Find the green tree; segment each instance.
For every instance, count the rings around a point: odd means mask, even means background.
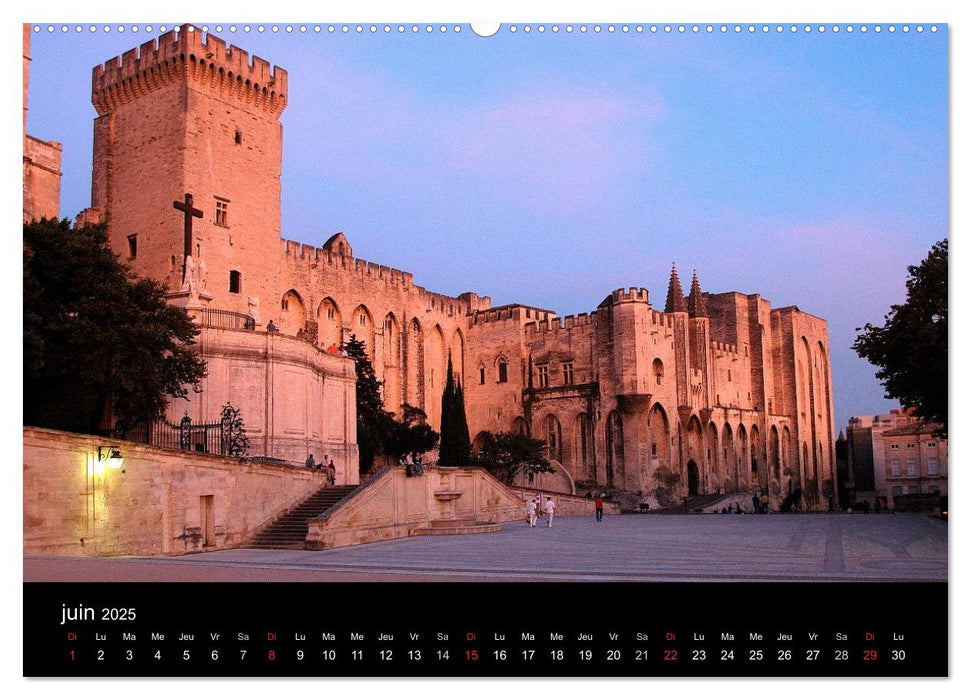
[[[394,426],[393,414],[385,410],[381,392],[382,382],[377,379],[371,362],[367,354],[364,341],[358,339],[353,334],[344,345],[349,357],[354,360],[356,375],[357,438],[359,453],[359,473],[365,473],[373,466],[375,458],[381,454]]]
[[[454,466],[469,465],[471,448],[467,421],[464,404],[464,397],[461,384],[454,381],[452,359],[449,353],[448,361],[446,386],[442,396],[441,443],[438,464],[443,465]]]
[[[474,462],[483,467],[504,483],[512,484],[516,476],[521,473],[528,476],[539,473],[554,472],[546,456],[547,442],[514,432],[484,433],[481,449],[475,457]]]
[[[948,295],[948,243],[947,238],[935,244],[920,265],[908,266],[907,299],[905,303],[892,306],[883,326],[865,324],[852,347],[862,357],[879,368],[876,375],[884,386],[887,398],[899,400],[903,406],[912,408],[920,418],[941,424],[943,435],[947,433],[948,407]]]
[[[162,286],[154,280],[137,277],[109,248],[105,224],[74,229],[68,222],[44,219],[23,225],[24,355],[24,424],[94,434],[114,423],[124,428],[162,417],[170,398],[185,398],[205,374],[205,364],[192,347],[197,330],[184,310],[166,303]]]
[[[400,457],[414,452],[423,453],[434,449],[439,440],[439,433],[435,431],[426,423],[427,415],[420,409],[406,404],[402,408],[402,420],[393,422],[388,437],[385,442],[383,452],[389,456]]]

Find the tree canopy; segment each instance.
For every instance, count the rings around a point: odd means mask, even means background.
[[[433,449],[439,443],[439,433],[434,430],[426,423],[427,415],[421,409],[405,404],[402,408],[402,416],[400,421],[393,421],[384,445],[383,452],[389,456],[400,457],[407,454],[416,453],[424,453]]]
[[[357,400],[357,423],[359,458],[359,469],[362,474],[370,469],[378,455],[399,456],[413,452],[425,452],[434,448],[440,435],[425,423],[426,414],[420,409],[404,404],[401,421],[395,420],[395,414],[386,410],[381,393],[383,382],[377,379],[373,366],[368,356],[364,342],[352,334],[344,346],[350,358],[355,361]]]
[[[547,445],[545,441],[514,432],[487,433],[483,435],[482,447],[475,457],[475,463],[483,467],[504,483],[512,484],[516,476],[521,473],[527,476],[534,474],[554,471],[546,457]]]
[[[136,276],[109,248],[105,224],[72,228],[69,222],[45,219],[23,224],[24,424],[94,434],[113,423],[124,428],[162,417],[170,398],[185,398],[205,374],[205,364],[192,347],[198,331],[184,310],[166,303],[163,286],[153,280]]]
[[[905,303],[892,306],[882,327],[867,323],[860,331],[853,348],[859,355],[878,367],[876,375],[885,388],[887,398],[899,400],[904,407],[914,408],[915,414],[926,420],[941,424],[943,433],[947,432],[948,408],[948,294],[948,243],[946,239],[935,244],[920,265],[908,266],[907,299]]]
[[[462,466],[470,464],[471,449],[468,426],[464,404],[464,397],[461,384],[454,380],[451,354],[449,354],[447,366],[447,378],[441,405],[441,443],[438,464],[452,466]]]

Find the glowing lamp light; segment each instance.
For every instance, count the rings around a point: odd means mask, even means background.
[[[98,446],[98,462],[102,463],[112,469],[122,469],[124,459],[118,446]]]

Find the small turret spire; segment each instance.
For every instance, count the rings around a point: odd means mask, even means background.
[[[672,268],[665,308],[665,313],[678,312],[687,312],[688,309],[685,300],[675,264],[672,262]]]
[[[696,269],[693,273],[693,278],[687,304],[688,313],[691,318],[702,317],[707,317],[708,313],[706,300],[702,292],[699,284]]]

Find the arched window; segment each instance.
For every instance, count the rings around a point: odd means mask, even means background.
[[[498,383],[504,383],[508,382],[508,365],[507,361],[504,357],[500,357],[497,362],[498,374]]]
[[[661,385],[663,377],[664,371],[663,364],[660,359],[656,358],[653,362],[653,373],[655,377],[657,385]]]

